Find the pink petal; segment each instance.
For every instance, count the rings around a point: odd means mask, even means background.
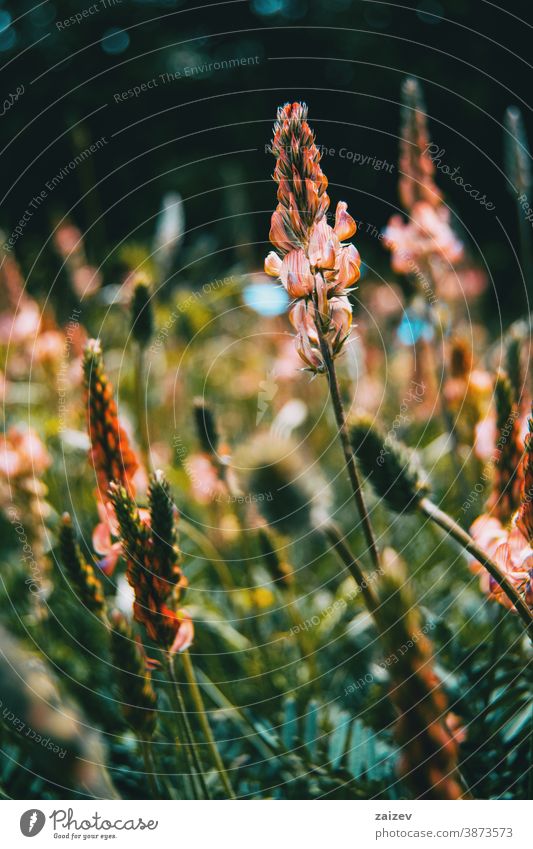
[[[347,213],[347,204],[341,200],[337,205],[335,219],[334,231],[340,241],[344,241],[352,237],[355,233],[357,228],[354,219]]]
[[[264,265],[264,269],[266,274],[273,277],[279,277],[281,272],[282,261],[278,254],[272,251],[265,257]]]

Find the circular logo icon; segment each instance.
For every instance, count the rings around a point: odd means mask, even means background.
[[[44,827],[46,820],[45,814],[41,810],[35,809],[30,809],[23,813],[20,819],[20,829],[23,835],[27,837],[32,837],[38,834]]]

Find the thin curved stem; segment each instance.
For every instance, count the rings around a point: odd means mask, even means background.
[[[529,636],[533,643],[533,613],[529,608],[525,601],[500,568],[486,553],[483,549],[479,547],[472,537],[458,525],[453,518],[439,508],[428,498],[422,498],[419,502],[419,506],[423,513],[454,538],[471,554],[479,561],[499,585],[516,610],[526,627]]]
[[[340,528],[333,522],[328,522],[326,526],[322,529],[324,534],[343,563],[354,579],[364,599],[366,606],[372,617],[379,631],[381,631],[381,625],[379,619],[379,601],[371,587],[363,568],[352,552]]]
[[[317,326],[320,347],[327,374],[329,389],[338,429],[338,433],[342,446],[355,501],[361,520],[368,548],[375,568],[380,569],[380,557],[358,474],[356,463],[346,424],[346,418],[337,377],[334,360],[327,340],[324,335],[318,321]]]

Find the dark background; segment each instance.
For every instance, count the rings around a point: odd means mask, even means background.
[[[2,116],[0,227],[10,234],[32,197],[82,149],[102,135],[110,141],[83,165],[68,175],[33,216],[17,245],[17,255],[29,276],[29,288],[44,290],[55,259],[46,243],[53,224],[67,211],[86,234],[91,260],[103,265],[106,284],[117,274],[116,253],[109,251],[123,239],[149,242],[164,191],[177,190],[185,197],[187,269],[176,271],[193,278],[224,271],[238,259],[251,269],[258,268],[265,252],[269,217],[273,206],[272,159],[265,151],[277,105],[289,99],[306,99],[319,144],[337,149],[342,147],[394,163],[393,173],[355,165],[337,156],[323,158],[333,200],[346,199],[353,216],[383,227],[397,203],[397,144],[400,84],[405,74],[417,74],[423,84],[433,140],[447,151],[444,160],[497,206],[489,212],[440,174],[440,184],[494,281],[485,299],[488,310],[495,295],[510,319],[524,310],[523,288],[512,246],[518,242],[516,206],[503,172],[503,112],[510,103],[521,106],[530,137],[533,131],[530,106],[532,21],[531,2],[519,0],[502,9],[484,0],[428,0],[424,2],[386,3],[363,0],[257,0],[209,4],[131,0],[97,0],[98,10],[79,23],[59,30],[56,23],[94,5],[90,0],[39,3],[6,0],[0,4],[0,51],[2,100],[23,84],[26,91]],[[172,70],[233,58],[257,56],[260,62],[232,70],[205,71],[189,79],[183,77],[117,104],[113,95]],[[369,264],[386,273],[387,258],[375,241],[362,232],[357,245]]]

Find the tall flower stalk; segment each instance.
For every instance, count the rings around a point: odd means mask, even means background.
[[[82,553],[76,537],[71,517],[67,512],[62,515],[59,533],[59,552],[66,576],[80,603],[103,623],[108,635],[110,653],[114,666],[124,719],[137,737],[146,772],[146,776],[153,798],[160,798],[161,794],[156,776],[155,765],[150,744],[157,723],[157,698],[152,686],[150,672],[147,667],[147,661],[140,647],[136,642],[127,620],[117,610],[110,616],[108,612],[102,584],[92,565],[87,562]]]
[[[434,306],[441,293],[441,278],[464,259],[464,247],[452,228],[450,210],[434,180],[435,166],[430,154],[432,148],[427,123],[427,116],[421,86],[415,78],[406,78],[402,86],[401,95],[402,100],[399,154],[399,177],[398,189],[401,204],[409,218],[406,222],[399,213],[392,216],[384,232],[386,246],[391,252],[391,263],[394,271],[408,276],[419,290],[421,280],[425,319],[434,332],[438,333],[441,350],[445,351],[446,345],[445,333]],[[452,449],[451,460],[462,495],[467,496],[458,450],[459,444],[453,416],[444,392],[439,392],[439,401],[444,429],[449,435]],[[428,355],[432,359],[438,385],[448,381],[448,369],[445,353],[439,359],[436,346],[427,346],[422,338],[415,342],[417,359]]]
[[[167,481],[161,471],[156,471],[150,482],[148,493],[149,505],[149,516],[144,518],[133,500],[124,487],[116,483],[110,485],[110,495],[120,528],[123,553],[127,565],[126,576],[134,592],[133,616],[136,621],[143,626],[149,639],[163,652],[163,663],[171,684],[171,694],[184,739],[193,782],[198,781],[202,795],[209,797],[198,747],[189,721],[176,671],[175,661],[177,653],[182,655],[185,672],[208,748],[225,790],[230,798],[235,797],[215,742],[197,686],[190,656],[184,656],[192,642],[194,633],[191,618],[179,605],[182,592],[188,583],[181,569],[181,556],[178,546],[176,524],[176,511]]]
[[[294,301],[290,311],[290,320],[296,331],[296,347],[306,369],[315,374],[326,374],[346,466],[367,544],[374,566],[379,568],[379,553],[362,491],[346,425],[346,418],[334,363],[349,336],[352,323],[352,309],[348,295],[360,275],[360,257],[355,247],[347,241],[356,233],[356,224],[342,201],[337,204],[333,227],[328,224],[327,216],[330,200],[326,190],[329,183],[319,164],[321,155],[307,120],[307,106],[301,103],[292,103],[279,108],[274,128],[272,151],[276,158],[274,179],[278,185],[277,197],[278,203],[271,220],[270,240],[276,250],[269,253],[265,261],[265,272],[279,279]]]

